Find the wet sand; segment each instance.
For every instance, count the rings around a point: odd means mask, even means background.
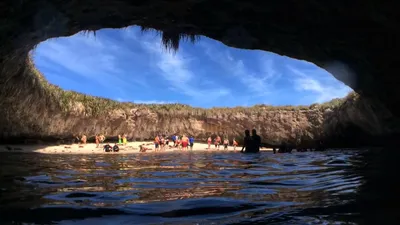
[[[151,142],[130,142],[125,146],[120,145],[120,152],[103,152],[103,145],[106,143],[100,144],[99,148],[96,148],[96,144],[92,143],[89,143],[85,145],[81,144],[65,145],[0,145],[0,152],[9,152],[32,153],[55,154],[130,154],[139,153],[140,145],[145,144],[145,148],[149,148],[152,150],[147,150],[146,153],[154,153],[154,144]],[[216,150],[212,144],[210,150],[207,149],[209,145],[202,143],[195,143],[193,147],[193,151],[234,151],[233,147],[229,145],[228,150],[224,150],[223,145],[220,146],[219,150]],[[183,151],[176,148],[166,148],[162,151],[156,151],[159,152],[170,152]],[[272,149],[262,148],[261,151],[272,151]],[[236,151],[240,151],[243,147],[236,147]],[[113,146],[114,142],[109,145]]]

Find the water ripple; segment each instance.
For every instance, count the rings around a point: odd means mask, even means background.
[[[328,220],[317,213],[313,214],[311,209],[320,209],[340,205],[356,193],[364,178],[354,170],[359,162],[357,151],[331,151],[326,153],[316,153],[274,154],[266,153],[249,155],[236,153],[182,153],[130,155],[84,155],[80,156],[20,154],[8,154],[1,158],[2,169],[0,180],[0,223],[20,222],[41,224],[45,223],[78,224],[98,223],[103,224],[156,224],[160,223],[177,224],[263,224],[267,223],[286,224],[320,224]],[[334,218],[335,224],[347,221]]]

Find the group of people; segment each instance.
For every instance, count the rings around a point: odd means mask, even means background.
[[[127,145],[127,135],[125,134],[121,135],[123,136],[119,135],[118,136],[118,144]]]
[[[156,135],[154,139],[154,151],[162,151],[166,148],[176,148],[180,150],[193,150],[194,142],[194,137],[191,135],[185,135],[180,136],[176,135],[171,135],[171,142],[168,136],[162,135]],[[253,129],[250,136],[250,130],[245,130],[245,136],[243,142],[243,146],[241,152],[251,153],[255,153],[260,151],[261,139],[257,133],[255,129]],[[230,143],[229,139],[225,137],[222,142],[222,139],[218,134],[213,140],[211,136],[207,138],[208,150],[210,150],[212,142],[214,142],[215,150],[219,150],[222,143],[224,150],[228,150]],[[118,135],[118,143],[115,143],[113,147],[108,143],[102,147],[105,152],[119,152],[119,145],[127,145],[127,135],[123,134],[124,135]],[[95,135],[96,148],[99,148],[100,143],[103,143],[105,139],[104,135]],[[147,147],[146,148],[144,144],[140,146],[140,152],[144,152],[151,149]],[[86,135],[82,135],[80,140],[82,144],[86,144],[87,140]],[[232,142],[233,149],[236,150],[238,143],[234,138]],[[172,146],[170,144],[172,141]]]
[[[219,150],[221,143],[221,137],[218,135],[214,140],[215,150]],[[228,147],[230,143],[228,138],[224,138],[223,142],[224,150],[228,150]],[[208,148],[209,149],[211,149],[212,138],[210,137],[209,136],[207,140]],[[237,142],[234,137],[232,144],[235,151],[237,146],[238,146],[238,142]]]
[[[119,152],[119,147],[117,143],[116,142],[112,148],[111,146],[108,142],[107,144],[103,146],[103,151],[106,152]]]
[[[192,149],[193,151],[194,141],[194,137],[190,135],[191,136],[184,135],[180,136],[176,135],[172,135],[171,138],[173,145],[171,146],[168,144],[170,143],[169,138],[164,135],[157,135],[154,140],[155,151],[161,151],[165,150],[166,147],[171,148],[177,148],[183,150],[188,150],[189,146],[191,151]]]
[[[106,152],[119,152],[119,146],[117,145],[126,145],[127,143],[127,137],[124,133],[123,135],[118,135],[118,144],[116,143],[112,146],[108,143],[103,146],[103,151]],[[101,145],[100,144],[104,142],[106,138],[104,135],[100,134],[96,134],[95,137],[96,148],[97,148]],[[80,139],[80,144],[81,144],[85,145],[87,142],[87,136],[84,134],[83,134]],[[79,140],[78,136],[77,139]]]
[[[243,146],[241,152],[252,153],[258,153],[260,150],[261,142],[261,138],[257,133],[255,129],[254,130],[253,128],[252,133],[250,137],[250,132],[249,130],[245,130],[245,136],[243,142]]]

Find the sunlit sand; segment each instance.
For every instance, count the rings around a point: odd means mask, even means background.
[[[11,152],[32,153],[55,154],[129,154],[140,153],[140,145],[145,144],[144,146],[150,149],[144,153],[154,153],[154,145],[150,142],[130,142],[125,146],[120,145],[120,152],[104,152],[103,147],[104,143],[97,148],[95,144],[90,143],[85,145],[81,144],[65,145],[0,145],[0,152]],[[212,144],[210,150],[207,149],[209,145],[202,143],[195,143],[192,151],[231,151],[232,153],[235,149],[231,146],[228,147],[228,150],[224,150],[224,148],[221,144],[219,150],[214,149],[216,148]],[[169,148],[165,147],[166,149],[157,151],[156,153],[167,152],[182,152],[187,151],[174,148]],[[270,151],[273,149],[262,148],[261,151]],[[243,147],[236,147],[236,151],[239,152]],[[113,146],[114,142],[109,145]]]

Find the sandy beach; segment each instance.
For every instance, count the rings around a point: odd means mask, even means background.
[[[139,153],[140,145],[145,144],[145,148],[149,148],[152,150],[147,150],[146,153],[151,153],[155,152],[152,142],[130,142],[125,146],[120,145],[120,152],[104,152],[102,146],[105,144],[101,144],[99,148],[96,148],[96,144],[92,143],[89,143],[85,145],[80,144],[66,145],[0,145],[0,152],[38,153],[47,154],[134,154]],[[229,145],[228,150],[224,150],[222,145],[219,150],[215,150],[214,145],[211,145],[211,149],[207,150],[208,145],[204,143],[195,143],[193,147],[193,151],[234,151],[233,147]],[[156,152],[176,152],[183,151],[176,148],[165,148],[165,150]],[[270,151],[273,149],[262,148],[261,151]],[[236,151],[240,151],[242,147],[236,147]],[[109,144],[113,147],[113,142]]]

